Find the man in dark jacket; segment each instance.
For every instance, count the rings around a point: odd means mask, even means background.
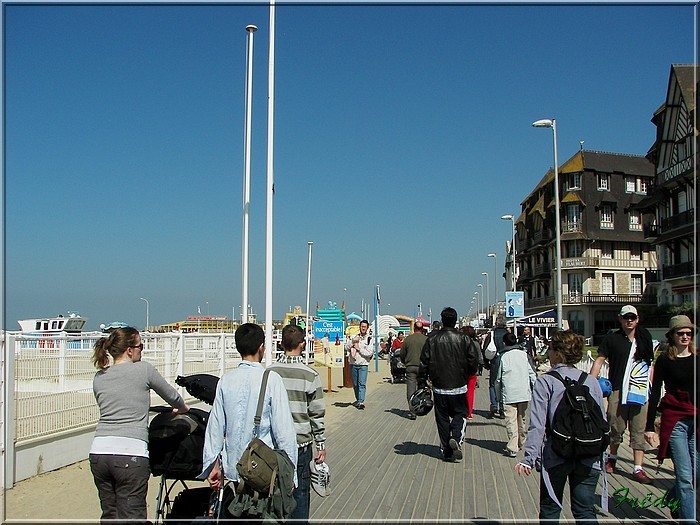
[[[432,382],[435,416],[444,461],[454,461],[463,459],[462,444],[465,432],[467,408],[466,396],[468,377],[477,373],[479,358],[475,350],[478,345],[472,345],[470,338],[456,329],[457,313],[454,308],[447,307],[441,312],[442,328],[427,338],[421,353],[418,380],[419,385],[425,385],[428,379]]]

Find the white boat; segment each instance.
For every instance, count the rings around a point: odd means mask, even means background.
[[[69,313],[68,317],[60,316],[49,318],[40,318],[21,320],[17,320],[22,332],[27,333],[45,335],[60,334],[64,332],[70,334],[81,333],[88,319],[75,313]]]

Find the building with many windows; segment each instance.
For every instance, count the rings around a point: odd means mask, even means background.
[[[563,316],[570,328],[595,341],[609,329],[618,327],[617,314],[623,304],[654,304],[656,300],[648,286],[649,277],[657,268],[656,253],[643,236],[643,212],[634,206],[645,198],[654,176],[654,166],[646,157],[591,151],[581,149],[559,168],[559,181],[562,271]],[[554,171],[550,169],[536,187],[521,204],[522,211],[516,222],[516,257],[517,289],[525,292],[525,314],[529,315],[556,308],[556,265]]]
[[[697,270],[698,252],[697,236],[698,232],[698,216],[696,212],[696,194],[698,155],[698,133],[695,110],[698,96],[697,65],[672,65],[665,102],[654,114],[652,121],[657,127],[656,140],[646,157],[655,165],[655,179],[648,197],[642,200],[637,208],[642,212],[651,214],[644,224],[644,237],[656,251],[658,260],[658,272],[652,285],[657,289],[658,305],[697,304],[698,298]]]

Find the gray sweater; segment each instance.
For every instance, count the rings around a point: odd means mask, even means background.
[[[135,363],[129,362],[111,366],[96,373],[93,382],[93,390],[100,412],[100,416],[95,433],[96,437],[109,436],[135,438],[148,442],[148,418],[150,403],[150,390],[152,389],[162,397],[167,403],[176,408],[183,408],[185,404],[183,399],[174,387],[167,382],[149,362],[140,361]]]

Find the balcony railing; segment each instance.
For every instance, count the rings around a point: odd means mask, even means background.
[[[667,232],[680,227],[694,223],[694,209],[690,209],[683,212],[661,220],[661,232]]]
[[[540,275],[549,274],[551,270],[550,264],[548,263],[543,263],[539,264],[534,265],[534,275],[536,276]]]
[[[563,294],[562,299],[564,304],[580,304],[584,305],[595,304],[611,305],[628,304],[656,304],[656,296],[645,294],[598,294],[588,293],[584,294],[573,292],[567,294]],[[536,308],[556,305],[556,298],[553,294],[549,296],[526,299],[525,303],[528,308]]]
[[[659,233],[659,229],[657,225],[655,224],[647,224],[643,226],[644,238],[646,239],[650,239],[658,237]]]
[[[663,279],[667,279],[691,276],[694,274],[694,261],[689,261],[673,265],[666,265],[662,267],[662,275]]]
[[[565,233],[582,232],[582,223],[579,221],[562,221],[561,228],[561,233]]]

